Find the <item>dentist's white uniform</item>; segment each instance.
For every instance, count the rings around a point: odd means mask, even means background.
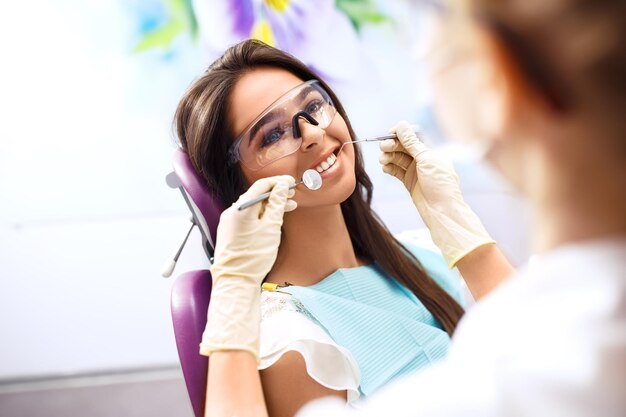
[[[626,238],[564,246],[535,259],[517,274],[469,310],[456,331],[448,358],[438,365],[392,384],[370,399],[363,410],[347,409],[343,402],[336,400],[318,400],[304,407],[296,417],[342,416],[483,417],[545,416],[550,417],[626,417]]]

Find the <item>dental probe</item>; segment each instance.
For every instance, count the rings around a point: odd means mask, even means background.
[[[385,135],[372,138],[362,139],[357,140],[353,141],[344,142],[337,153],[337,155],[340,153],[345,145],[350,144],[362,142],[376,142],[383,141],[389,139],[396,139],[398,135],[394,134],[388,134],[390,135]],[[418,134],[418,131],[414,133]]]
[[[388,139],[394,139],[398,137],[394,134],[390,134],[388,135],[380,136],[372,138],[362,139],[357,140],[353,141],[344,142],[337,153],[337,155],[340,153],[345,145],[350,144],[364,142],[375,142],[382,141]]]
[[[292,186],[289,187],[290,190],[296,188],[298,185],[303,184],[311,190],[318,190],[322,185],[322,179],[320,174],[316,170],[312,169],[307,169],[304,173],[301,181]],[[270,197],[271,192],[267,192],[245,203],[238,207],[239,211],[243,210],[266,199]]]

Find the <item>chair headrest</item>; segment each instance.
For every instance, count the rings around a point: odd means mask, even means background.
[[[204,246],[208,256],[212,258],[215,245],[217,227],[221,213],[224,209],[218,198],[211,192],[207,188],[203,180],[195,170],[187,153],[181,149],[177,149],[173,156],[173,163],[174,171],[179,183],[173,183],[172,178],[168,176],[168,184],[174,188],[180,188],[184,198],[187,203],[198,226],[205,242]]]

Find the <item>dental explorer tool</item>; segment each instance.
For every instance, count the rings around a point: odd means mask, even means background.
[[[360,139],[352,141],[344,142],[337,153],[337,155],[342,151],[344,146],[348,144],[358,143],[363,142],[377,142],[389,139],[394,139],[398,137],[394,134],[390,134],[390,135],[379,136],[377,137],[364,139]]]
[[[312,169],[307,169],[304,173],[301,181],[292,186],[289,187],[290,190],[296,188],[298,185],[303,184],[309,189],[314,191],[319,189],[322,185],[322,179],[320,174],[316,170]],[[238,207],[239,211],[243,210],[266,199],[270,197],[271,192],[267,192],[245,203]]]
[[[339,155],[345,145],[350,144],[362,142],[378,142],[383,141],[389,139],[397,139],[397,135],[395,134],[391,134],[387,135],[379,136],[377,137],[364,139],[360,139],[353,141],[344,142],[341,146],[339,150],[336,155]],[[415,131],[416,135],[420,133]]]

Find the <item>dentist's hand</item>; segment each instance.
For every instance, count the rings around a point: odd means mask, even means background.
[[[289,176],[277,176],[258,180],[229,208],[222,213],[217,231],[215,254],[215,261],[210,269],[212,274],[213,284],[207,323],[200,347],[200,354],[207,355],[219,350],[245,350],[253,354],[258,363],[261,283],[272,267],[276,259],[281,237],[281,229],[283,222],[283,213],[296,209],[296,202],[290,199],[295,191],[288,188],[296,183],[294,178]],[[237,209],[241,204],[270,190],[271,194],[268,200],[240,211]]]
[[[439,159],[415,134],[413,129],[406,121],[401,121],[389,132],[397,134],[397,139],[389,139],[380,143],[381,154],[379,159],[384,172],[394,176],[401,180],[411,195],[412,199],[424,222],[429,229],[434,242],[441,250],[448,264],[452,268],[462,258],[480,246],[495,242],[486,231],[480,220],[463,199],[456,174],[451,164]]]

